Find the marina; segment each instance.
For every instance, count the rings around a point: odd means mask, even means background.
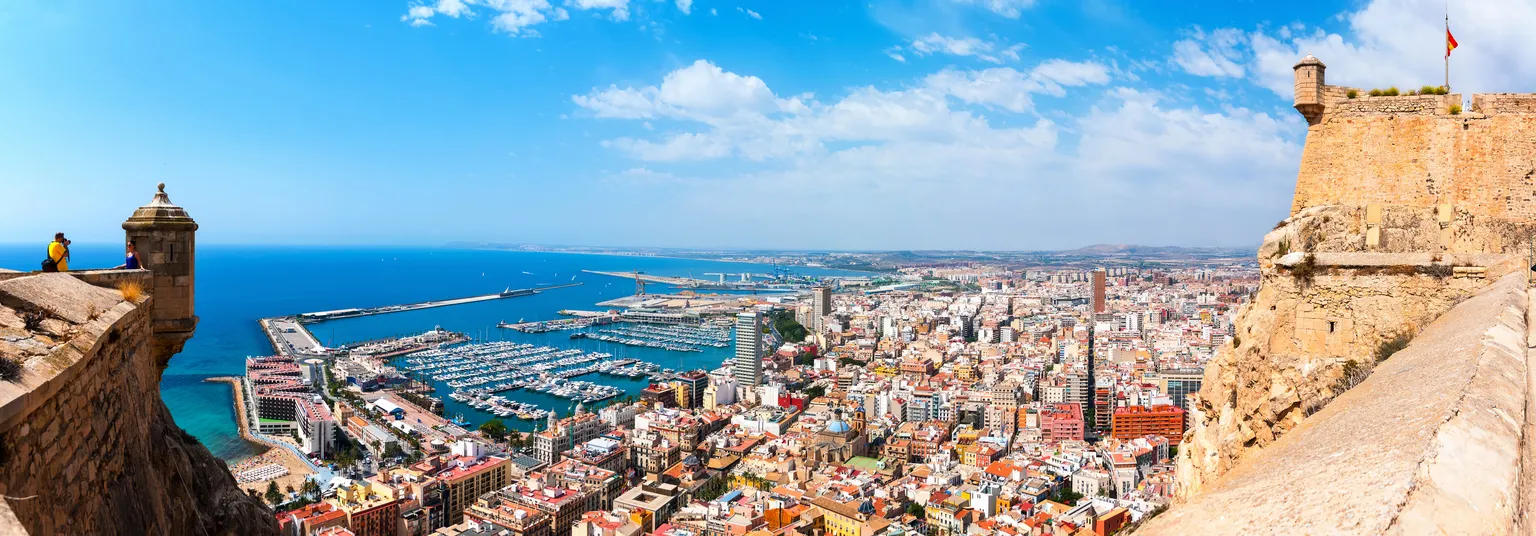
[[[428,378],[441,382],[453,390],[448,396],[452,400],[495,415],[534,419],[546,417],[550,413],[534,404],[511,401],[496,394],[521,389],[588,404],[604,401],[622,395],[625,391],[617,387],[573,379],[581,376],[598,373],[635,378],[654,372],[634,359],[614,359],[611,354],[503,341],[497,341],[426,350],[402,356],[397,365],[419,379]]]

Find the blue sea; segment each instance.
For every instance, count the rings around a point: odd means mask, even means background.
[[[707,277],[704,273],[771,273],[773,266],[690,259],[438,248],[295,247],[198,245],[196,306],[200,321],[195,336],[171,362],[162,379],[162,395],[179,425],[199,438],[214,454],[233,461],[257,451],[238,436],[229,385],[203,381],[209,377],[242,374],[244,357],[273,353],[257,323],[258,318],[357,307],[389,305],[494,293],[507,289],[580,282],[584,285],[520,297],[313,324],[309,328],[324,344],[333,345],[422,332],[437,326],[488,340],[509,340],[608,353],[645,360],[672,369],[716,368],[730,353],[730,349],[706,348],[704,352],[679,352],[569,339],[569,332],[526,334],[496,327],[497,322],[559,318],[560,309],[599,310],[595,303],[635,293],[633,280],[585,273],[581,270],[640,271],[655,275]],[[71,267],[77,269],[109,267],[122,263],[120,245],[74,244]],[[34,270],[43,257],[43,246],[0,245],[0,268]],[[517,391],[503,395],[566,414],[571,402],[539,393]],[[647,382],[593,374],[579,379],[618,386],[636,394]],[[475,426],[493,417],[445,398],[449,417],[460,413]],[[795,273],[816,276],[857,274],[838,270],[795,268]],[[530,429],[533,424],[515,419],[503,420],[515,428]],[[648,285],[648,291],[668,292],[666,285]]]

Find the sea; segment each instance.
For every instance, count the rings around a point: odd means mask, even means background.
[[[772,273],[773,265],[662,257],[420,247],[346,247],[198,245],[197,252],[195,305],[200,321],[195,334],[162,375],[161,395],[179,426],[196,436],[217,456],[233,461],[261,452],[238,435],[229,384],[206,382],[210,377],[242,374],[245,357],[270,355],[274,352],[257,324],[259,318],[350,308],[381,306],[489,294],[511,289],[572,283],[580,285],[519,297],[310,324],[309,329],[327,346],[420,333],[437,327],[466,334],[478,340],[507,340],[606,353],[648,361],[675,370],[714,369],[733,352],[730,348],[705,347],[703,352],[680,352],[569,338],[570,332],[530,334],[497,328],[497,323],[557,319],[561,309],[600,310],[596,303],[636,293],[633,279],[585,273],[581,270],[645,273],[664,276],[719,277],[705,273]],[[73,244],[71,268],[108,268],[122,263],[122,246],[114,244]],[[34,271],[44,257],[44,245],[0,245],[0,267]],[[502,395],[568,415],[572,402],[544,394],[519,390]],[[439,386],[448,417],[462,415],[472,428],[495,417],[446,398],[447,386]],[[636,396],[648,381],[592,374],[577,379],[617,386]],[[793,273],[810,276],[869,275],[845,270],[789,267]],[[513,429],[532,430],[534,423],[513,418],[502,420]],[[647,284],[647,292],[663,293],[677,290],[662,284]]]

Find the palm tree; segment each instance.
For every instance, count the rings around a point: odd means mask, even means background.
[[[275,480],[270,482],[265,494],[266,501],[274,506],[276,506],[282,502],[284,498]]]
[[[301,487],[304,493],[312,498],[317,497],[321,491],[319,484],[312,480],[306,480]]]

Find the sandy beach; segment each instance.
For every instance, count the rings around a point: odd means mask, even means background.
[[[230,384],[233,392],[233,401],[239,433],[243,439],[264,446],[267,450],[257,455],[230,462],[230,471],[239,478],[240,473],[253,468],[271,464],[281,465],[288,470],[288,474],[276,479],[280,490],[290,486],[297,490],[306,478],[313,473],[309,465],[291,450],[274,444],[272,440],[257,437],[250,432],[247,411],[241,377],[215,377],[205,380],[211,382],[218,382]],[[260,493],[265,493],[267,481],[239,483],[242,489],[254,488]]]

